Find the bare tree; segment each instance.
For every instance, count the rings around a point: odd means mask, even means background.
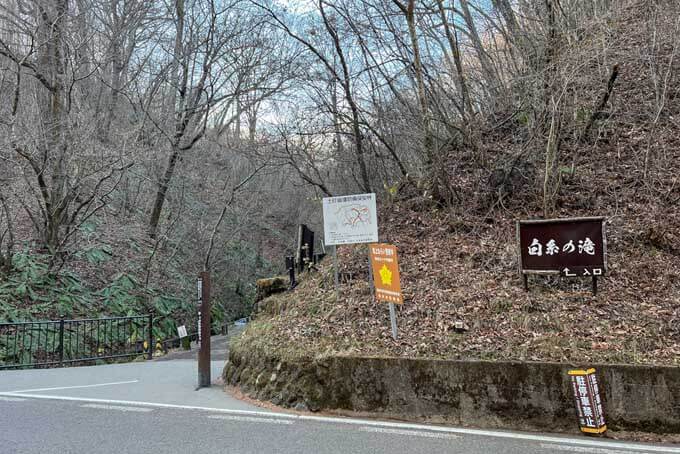
[[[235,0],[226,5],[217,3],[213,0],[207,2],[176,0],[171,16],[174,29],[174,49],[166,68],[156,76],[168,85],[170,96],[166,99],[173,121],[168,124],[158,115],[147,110],[147,114],[153,117],[153,122],[166,139],[169,147],[169,155],[163,174],[160,179],[149,221],[149,233],[153,237],[159,224],[164,203],[178,164],[185,152],[191,149],[205,135],[211,115],[218,108],[221,112],[217,129],[223,130],[241,115],[242,108],[241,97],[246,93],[252,93],[257,89],[261,93],[250,100],[253,105],[277,91],[282,85],[281,78],[268,87],[270,73],[253,74],[252,67],[261,54],[242,51],[246,49],[264,49],[252,33],[263,24],[258,16],[241,9],[247,6],[246,2]],[[231,106],[236,106],[236,114],[227,115]],[[227,20],[231,27],[222,27]]]
[[[312,41],[293,29],[271,8],[262,4],[258,4],[262,9],[268,12],[270,16],[291,38],[300,43],[314,55],[325,69],[342,88],[344,99],[348,104],[350,113],[352,134],[354,139],[354,152],[360,175],[360,186],[363,191],[371,192],[371,184],[366,163],[361,123],[360,110],[354,94],[353,79],[346,51],[343,45],[337,25],[338,18],[330,14],[327,9],[330,5],[323,0],[319,0],[316,4],[321,20],[321,25],[327,36],[333,50],[329,56],[319,45],[315,45]],[[337,61],[339,68],[333,63]]]
[[[42,245],[54,256],[59,253],[78,225],[104,206],[106,197],[116,186],[116,175],[124,165],[124,156],[93,156],[89,149],[88,125],[81,125],[77,118],[83,113],[78,111],[77,88],[93,74],[86,71],[77,48],[81,45],[71,32],[77,25],[67,0],[33,0],[4,6],[0,11],[3,21],[12,28],[13,42],[0,38],[0,55],[13,64],[15,77],[8,120],[4,124],[9,147],[24,164],[22,172],[33,200],[21,200],[22,204],[41,240]]]

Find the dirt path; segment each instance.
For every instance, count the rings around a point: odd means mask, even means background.
[[[228,335],[216,335],[211,337],[211,361],[227,361],[228,349],[229,340],[234,337],[239,335],[245,327],[230,325]],[[153,359],[156,361],[165,361],[183,359],[197,359],[198,351],[198,346],[196,342],[191,342],[191,350],[186,350],[180,349],[170,350],[167,354]]]

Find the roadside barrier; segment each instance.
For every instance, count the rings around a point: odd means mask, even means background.
[[[38,321],[11,323],[0,323],[0,369],[55,367],[85,363],[103,360],[130,359],[141,355],[151,360],[154,346],[152,335],[153,329],[153,316],[149,314],[129,317],[112,317],[93,319]]]

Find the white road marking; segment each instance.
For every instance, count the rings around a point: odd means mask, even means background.
[[[294,421],[290,420],[274,418],[265,418],[249,416],[215,415],[211,415],[207,417],[211,419],[227,420],[245,422],[267,423],[278,424],[282,424],[289,425],[294,424]]]
[[[598,448],[570,446],[566,445],[548,444],[542,443],[540,448],[548,449],[552,451],[558,451],[575,452],[587,454],[631,454],[632,451],[627,451]]]
[[[112,410],[128,412],[151,412],[154,410],[151,408],[147,408],[127,406],[112,405],[96,404],[87,404],[80,407],[85,408],[92,408],[97,409]]]
[[[0,396],[0,401],[15,402],[21,402],[27,400],[23,398],[11,397],[6,397]]]
[[[523,433],[462,428],[407,423],[387,422],[371,420],[335,417],[328,417],[309,415],[226,409],[207,407],[132,401],[86,398],[65,396],[0,392],[0,396],[66,401],[140,406],[156,408],[182,409],[243,416],[276,418],[285,420],[321,422],[336,424],[356,425],[370,427],[381,427],[412,430],[421,430],[433,432],[532,441],[553,443],[563,446],[568,445],[606,449],[623,449],[634,452],[653,453],[680,453],[680,448],[645,444],[603,441]]]
[[[138,380],[132,380],[130,381],[112,382],[95,384],[74,386],[46,388],[30,389],[12,391],[11,393],[22,393],[39,392],[46,391],[63,390],[72,389],[91,388],[107,386],[119,385],[137,383],[140,381]]]
[[[432,438],[443,439],[456,439],[461,437],[454,434],[447,434],[425,431],[408,430],[373,427],[363,427],[359,430],[366,432],[379,433],[394,435],[398,435],[411,436]]]

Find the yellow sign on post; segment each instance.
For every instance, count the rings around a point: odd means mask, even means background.
[[[370,257],[373,277],[376,295],[376,300],[397,304],[403,304],[403,298],[401,290],[397,250],[395,246],[387,244],[370,244]]]

